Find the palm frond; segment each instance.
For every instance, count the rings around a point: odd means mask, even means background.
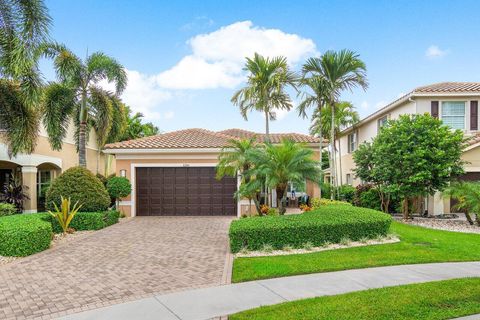
[[[86,62],[86,66],[89,77],[94,83],[96,83],[102,80],[106,80],[115,84],[116,88],[116,94],[121,94],[125,88],[127,84],[127,75],[125,70],[123,66],[113,58],[106,55],[100,52],[96,52],[89,56]]]

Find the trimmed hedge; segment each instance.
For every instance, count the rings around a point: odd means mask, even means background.
[[[270,245],[275,249],[281,249],[286,246],[291,246],[297,248],[301,247],[307,242],[315,246],[320,246],[326,242],[339,243],[343,237],[355,241],[364,238],[373,238],[380,235],[386,235],[392,221],[391,216],[375,210],[345,205],[330,205],[321,207],[316,210],[297,215],[255,217],[245,218],[233,221],[230,226],[229,234],[231,251],[234,253],[238,252],[243,248],[250,250],[259,250],[265,245]]]
[[[39,218],[39,216],[34,214],[19,214],[0,218],[0,255],[5,256],[26,256],[48,249],[52,238],[52,226],[49,222]]]
[[[72,220],[70,224],[70,227],[78,231],[93,230],[98,230],[114,224],[118,222],[120,213],[114,210],[109,211],[99,212],[78,212]],[[42,213],[44,219],[49,221],[52,225],[53,233],[61,233],[62,230],[56,219],[47,213]]]
[[[82,205],[81,210],[87,212],[94,212],[105,211],[109,207],[111,200],[105,187],[101,181],[92,173],[88,169],[80,167],[72,167],[63,173],[51,183],[51,185],[46,194],[46,206],[47,210],[55,210],[53,203],[56,203],[59,208],[61,204],[61,197],[70,198],[73,204],[77,202]]]

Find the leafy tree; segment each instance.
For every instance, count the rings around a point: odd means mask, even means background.
[[[216,170],[217,179],[221,179],[226,175],[234,177],[239,173],[241,176],[241,184],[236,196],[239,198],[244,197],[254,202],[258,214],[261,215],[259,198],[262,180],[257,176],[251,176],[251,170],[254,166],[251,155],[253,151],[257,148],[255,138],[251,138],[249,139],[237,140],[235,139],[229,140],[229,144],[227,147],[223,148],[219,156],[219,161]]]
[[[444,196],[450,196],[458,201],[454,208],[463,211],[469,223],[472,225],[474,224],[471,214],[475,215],[476,222],[480,227],[480,183],[476,182],[467,182],[459,181],[451,184],[444,192]]]
[[[321,175],[319,163],[313,159],[313,151],[301,145],[289,140],[284,140],[280,145],[274,145],[267,142],[264,148],[260,148],[251,153],[251,162],[255,164],[251,171],[251,176],[261,176],[265,177],[267,187],[275,189],[277,194],[277,202],[279,205],[279,210],[282,215],[285,211],[284,204],[286,197],[286,193],[289,182],[296,183],[303,183],[306,179],[317,182]]]
[[[381,185],[385,192],[398,194],[402,199],[402,209],[405,219],[409,219],[409,201],[416,197],[424,197],[445,189],[453,178],[463,173],[463,163],[461,157],[464,146],[463,133],[459,130],[453,131],[447,126],[443,125],[441,121],[427,114],[423,115],[401,115],[398,120],[389,121],[374,139],[371,145],[367,144],[355,151],[353,156],[357,166],[356,173],[363,181]]]
[[[38,65],[38,61],[41,55],[47,53],[44,49],[44,43],[48,41],[48,33],[51,21],[48,11],[43,1],[39,0],[22,1],[18,0],[0,0],[0,78],[0,122],[5,133],[4,137],[10,153],[15,155],[21,152],[31,153],[34,149],[38,132],[38,122],[39,116],[36,106],[40,98],[42,82]]]
[[[150,122],[144,123],[142,121],[143,117],[144,117],[142,113],[137,112],[132,116],[130,108],[126,106],[127,112],[127,122],[126,127],[120,139],[122,141],[135,139],[150,136],[155,135],[159,133],[159,128],[154,125],[154,124]]]
[[[289,70],[286,58],[281,56],[270,59],[255,53],[254,58],[246,58],[247,61],[244,70],[248,72],[247,85],[235,93],[231,100],[234,105],[239,106],[242,115],[247,121],[247,115],[249,111],[256,110],[264,113],[265,117],[266,139],[269,142],[269,120],[276,120],[275,110],[290,110],[292,107],[292,102],[290,97],[285,91],[286,87],[290,86],[296,89],[297,81],[297,76]]]
[[[335,123],[334,125],[336,108],[338,105],[338,100],[343,90],[348,90],[352,91],[355,87],[360,87],[365,90],[368,86],[366,75],[366,67],[364,63],[355,52],[348,50],[342,50],[340,51],[328,51],[318,58],[310,58],[308,65],[304,65],[304,72],[309,72],[316,75],[322,79],[322,84],[326,87],[322,91],[325,95],[325,103],[331,108],[331,118],[332,124],[330,127],[330,149],[335,151]],[[332,179],[334,186],[338,185],[336,174],[336,169],[335,152],[332,152],[331,170]],[[334,197],[333,191],[331,196]]]
[[[118,200],[125,197],[129,196],[131,192],[132,187],[130,181],[125,177],[121,177],[113,176],[107,180],[106,188],[111,198],[115,200],[116,209],[120,208],[119,207],[118,204]]]
[[[125,109],[117,97],[99,87],[99,83],[105,80],[115,84],[117,96],[125,89],[127,82],[127,76],[123,67],[114,59],[100,52],[93,53],[83,61],[70,51],[62,47],[54,59],[54,66],[60,83],[51,83],[46,90],[43,107],[44,111],[44,122],[53,150],[59,150],[66,135],[69,124],[73,115],[76,131],[80,166],[86,167],[86,143],[89,131],[93,127],[97,134],[97,142],[100,147],[108,141],[111,133],[112,125],[116,122],[114,118],[121,119]]]

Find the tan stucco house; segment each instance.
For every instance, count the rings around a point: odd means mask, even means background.
[[[26,188],[26,192],[30,199],[24,201],[24,212],[29,213],[33,213],[42,210],[42,192],[50,181],[69,168],[78,165],[78,155],[75,143],[73,122],[69,127],[67,135],[63,142],[61,151],[55,151],[51,148],[46,131],[43,126],[41,126],[35,150],[32,154],[20,154],[10,158],[8,153],[7,146],[2,141],[0,124],[0,187],[13,178],[18,179]],[[110,171],[114,171],[114,165],[113,161],[106,161],[105,155],[98,150],[95,132],[92,130],[89,136],[89,140],[87,144],[87,167],[94,173],[108,174]]]
[[[355,164],[351,154],[357,149],[359,144],[373,139],[388,119],[395,119],[404,114],[421,114],[428,113],[440,119],[446,124],[453,128],[462,130],[466,137],[470,137],[469,145],[465,150],[462,157],[467,163],[465,167],[466,174],[462,179],[471,180],[480,180],[480,142],[479,119],[480,83],[446,82],[419,87],[415,89],[363,119],[357,124],[342,131],[339,141],[341,147],[337,149],[337,175],[341,180],[343,184],[349,184],[356,186],[362,182],[354,174]],[[450,201],[438,193],[425,199],[425,210],[430,214],[450,213]],[[338,149],[342,151],[338,155]]]
[[[132,195],[120,202],[120,208],[127,216],[154,215],[229,215],[236,216],[247,212],[249,208],[249,202],[245,200],[236,201],[234,194],[239,184],[239,177],[226,177],[221,180],[215,179],[215,168],[222,148],[227,147],[229,140],[245,138],[254,136],[259,140],[263,140],[265,135],[239,129],[232,129],[216,132],[204,129],[198,129],[194,128],[166,133],[139,139],[105,145],[104,153],[115,155],[117,176],[126,176],[132,183]],[[311,136],[296,133],[270,134],[270,141],[277,144],[286,138],[302,143],[315,150],[315,157],[319,157],[319,139]],[[319,192],[317,184],[307,180],[304,186],[295,186],[299,192],[303,192],[311,196],[318,196]]]

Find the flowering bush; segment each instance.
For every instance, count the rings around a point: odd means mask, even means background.
[[[302,204],[301,203],[300,208],[303,212],[307,212],[312,210],[312,208],[306,204]]]

